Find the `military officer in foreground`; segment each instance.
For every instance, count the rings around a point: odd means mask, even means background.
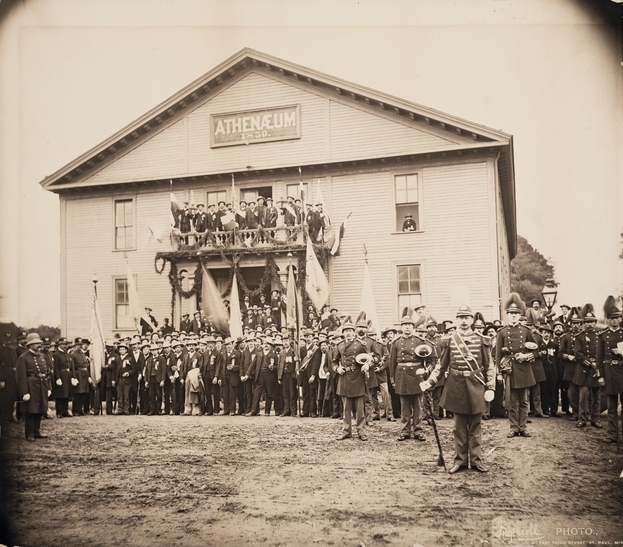
[[[524,304],[516,293],[512,293],[506,304],[507,324],[498,331],[496,342],[496,361],[505,377],[508,405],[507,405],[510,424],[509,438],[517,436],[530,437],[531,435],[526,428],[529,405],[528,398],[529,388],[536,384],[531,364],[535,358],[535,353],[538,347],[534,338],[528,328],[519,324],[520,318],[524,308]]]
[[[579,390],[578,409],[579,416],[577,426],[579,428],[585,427],[588,421],[595,427],[600,428],[602,427],[599,421],[600,393],[600,386],[604,385],[604,381],[597,369],[596,360],[598,338],[595,328],[597,321],[592,305],[587,303],[581,311],[581,315],[585,325],[584,331],[575,339],[575,358],[577,362],[573,383],[577,385]]]
[[[369,362],[365,363],[365,358],[368,354],[365,346],[360,343],[355,337],[355,327],[348,317],[342,328],[345,340],[338,344],[333,355],[332,366],[338,375],[337,394],[342,398],[343,408],[343,431],[338,440],[352,438],[352,420],[353,408],[356,412],[356,422],[358,437],[363,441],[367,441],[365,409],[364,409],[366,385],[365,373],[369,370]],[[364,353],[364,359],[356,357]]]
[[[16,375],[19,393],[22,402],[22,409],[25,419],[25,436],[27,441],[33,441],[37,438],[45,438],[48,436],[41,433],[40,428],[42,416],[47,413],[48,405],[48,398],[51,392],[48,380],[48,373],[46,360],[40,352],[42,341],[37,333],[30,333],[27,337],[26,344],[27,350],[18,358]]]
[[[618,408],[619,400],[623,398],[623,331],[620,327],[622,311],[617,307],[613,297],[609,296],[604,305],[604,311],[609,327],[600,333],[598,341],[596,360],[597,368],[605,381],[605,392],[608,404],[608,418],[607,435],[603,442],[612,443],[618,443],[620,431],[618,415]]]
[[[472,331],[473,314],[469,306],[463,305],[458,310],[456,315],[458,328],[448,340],[448,344],[444,346],[440,361],[434,369],[429,379],[421,384],[422,390],[426,391],[435,385],[436,381],[448,371],[445,387],[440,404],[444,408],[453,413],[454,421],[455,460],[453,467],[449,468],[449,473],[455,473],[471,464],[471,468],[483,473],[489,472],[482,461],[481,450],[481,427],[482,415],[487,409],[487,403],[493,400],[495,392],[495,370],[490,358],[490,339]]]
[[[421,398],[423,392],[420,385],[428,376],[431,369],[438,363],[438,356],[434,344],[415,333],[416,322],[411,316],[409,309],[404,309],[401,321],[403,335],[394,342],[390,351],[389,365],[390,373],[390,381],[400,398],[401,416],[401,433],[397,440],[402,441],[409,439],[413,429],[413,439],[420,441],[425,441],[425,437],[422,433],[421,420]],[[423,316],[417,321],[423,324],[425,320]]]

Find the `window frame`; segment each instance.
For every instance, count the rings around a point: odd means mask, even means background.
[[[419,266],[420,300],[421,303],[425,303],[425,293],[426,289],[425,278],[426,266],[424,260],[412,259],[414,260],[408,262],[403,260],[395,261],[392,262],[392,266],[394,271],[394,301],[395,317],[397,317],[397,322],[400,322],[401,318],[402,307],[399,302],[400,298],[399,289],[399,267]],[[410,294],[419,294],[417,293],[407,293]]]
[[[392,230],[392,234],[412,234],[424,232],[422,218],[423,220],[423,209],[422,205],[423,201],[422,190],[422,169],[404,169],[397,171],[392,171],[390,180],[392,196],[393,209]],[[418,202],[410,202],[398,203],[396,193],[396,177],[408,176],[411,175],[415,175],[417,182],[417,192]],[[407,205],[409,204],[417,204],[418,212],[418,217],[416,220],[417,230],[410,232],[404,232],[400,229],[398,229],[398,212],[397,208],[402,205]]]
[[[295,200],[301,198],[298,195],[298,188],[300,185],[299,181],[295,183],[285,183],[285,191],[284,200],[288,200],[287,199],[289,195],[287,190],[291,187],[297,187],[297,195],[292,196]],[[306,200],[310,199],[309,198],[309,183],[303,182],[304,192],[305,192]],[[306,201],[303,203],[311,203],[310,201]]]
[[[112,198],[112,248],[113,252],[123,252],[134,251],[138,248],[136,247],[137,235],[137,218],[136,205],[137,201],[135,193],[134,195],[124,196],[116,196]],[[117,227],[116,220],[117,202],[130,201],[132,204],[132,225],[134,229],[130,244],[129,246],[122,248],[117,248],[117,232],[116,234]]]
[[[113,327],[111,330],[114,332],[137,332],[134,324],[126,327],[122,327],[118,326],[117,317],[117,306],[119,305],[117,302],[117,285],[118,281],[125,281],[128,292],[128,303],[127,305],[129,309],[129,288],[127,282],[127,275],[117,275],[112,277],[112,323]],[[136,274],[133,274],[134,279],[136,284]]]
[[[223,201],[227,204],[228,203],[233,203],[233,197],[227,187],[220,188],[210,189],[205,191],[205,196],[204,209],[207,213],[210,205],[209,200],[209,196],[211,193],[216,194],[224,193],[224,199],[220,200],[217,197],[217,201],[215,204],[215,210],[218,210],[218,201]]]

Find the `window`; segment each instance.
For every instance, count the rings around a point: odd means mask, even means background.
[[[220,191],[207,192],[207,200],[206,209],[211,205],[215,205],[218,209],[218,203],[221,201],[227,203],[226,193],[225,189]]]
[[[400,315],[405,307],[409,307],[414,308],[422,302],[421,286],[420,281],[420,265],[401,265],[397,266],[398,284],[398,311]]]
[[[134,318],[130,316],[129,297],[127,278],[119,278],[114,280],[115,304],[115,329],[135,329]]]
[[[130,249],[134,247],[134,199],[124,199],[122,200],[115,200],[115,249]]]
[[[295,200],[300,199],[305,202],[311,202],[311,196],[309,196],[308,187],[307,183],[302,184],[304,196],[301,198],[300,191],[300,184],[298,183],[296,184],[290,184],[286,185],[286,198],[292,196]]]
[[[396,175],[394,179],[395,193],[396,217],[396,232],[407,231],[415,231],[420,229],[419,208],[418,183],[418,178],[417,174],[408,174],[404,175]],[[407,218],[409,214],[412,218]]]

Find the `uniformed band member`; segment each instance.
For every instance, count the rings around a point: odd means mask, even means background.
[[[0,409],[1,431],[1,436],[8,436],[8,424],[19,421],[14,417],[15,404],[18,398],[18,392],[16,380],[16,368],[18,356],[15,350],[9,343],[10,333],[7,333],[7,340],[0,345]]]
[[[421,420],[421,402],[422,390],[420,385],[428,376],[433,367],[437,365],[438,359],[437,351],[434,344],[414,332],[416,323],[407,307],[403,312],[401,323],[403,335],[394,342],[390,351],[389,363],[390,375],[390,381],[400,398],[401,418],[401,431],[397,441],[403,441],[409,439],[412,433],[415,440],[425,441],[425,437],[422,433]],[[417,320],[423,323],[425,319],[421,317]]]
[[[524,305],[517,293],[512,293],[506,304],[507,324],[498,331],[496,342],[496,361],[501,371],[505,376],[510,426],[508,437],[522,436],[527,437],[532,436],[526,429],[529,407],[528,396],[529,388],[535,384],[534,376],[531,364],[534,360],[536,351],[538,347],[534,338],[528,328],[519,324],[520,318],[524,310]]]
[[[365,373],[369,371],[369,362],[356,358],[362,354],[368,356],[366,348],[355,337],[355,326],[348,318],[342,327],[345,340],[338,345],[332,359],[332,367],[338,376],[337,393],[342,399],[343,407],[343,430],[338,440],[352,438],[352,414],[355,409],[357,432],[360,440],[367,441],[365,411],[364,407],[366,386]]]
[[[560,343],[560,352],[561,359],[564,364],[563,380],[567,382],[567,389],[569,405],[571,409],[572,413],[570,420],[574,421],[578,421],[579,395],[578,385],[573,383],[577,364],[575,356],[575,339],[580,334],[582,325],[582,318],[578,309],[575,307],[571,309],[569,317],[570,330],[562,336]]]
[[[25,436],[27,441],[33,441],[37,438],[47,438],[46,434],[41,433],[40,428],[42,416],[48,412],[48,398],[51,394],[49,387],[47,366],[44,358],[40,351],[43,342],[37,333],[32,333],[27,335],[26,344],[27,350],[18,358],[16,376],[19,393],[22,402],[22,409],[25,419]]]
[[[618,409],[619,401],[623,399],[623,331],[620,327],[622,311],[617,307],[613,297],[609,296],[604,305],[604,311],[609,326],[599,336],[596,359],[597,368],[605,381],[605,394],[607,398],[607,404],[608,422],[605,443],[617,443],[621,432],[618,415]]]
[[[580,313],[585,325],[583,332],[575,338],[575,358],[577,363],[573,383],[578,386],[579,393],[578,406],[578,428],[585,427],[588,421],[595,427],[602,428],[598,418],[600,403],[600,386],[604,386],[604,381],[597,367],[596,359],[598,339],[595,327],[597,320],[591,304],[586,304]]]
[[[449,473],[455,473],[471,464],[471,468],[483,473],[489,472],[482,461],[481,450],[481,423],[482,415],[487,409],[487,403],[493,401],[495,386],[495,369],[490,360],[490,339],[472,331],[473,314],[469,306],[463,305],[457,311],[458,330],[449,338],[448,344],[444,347],[440,362],[433,371],[429,380],[422,383],[422,390],[427,390],[436,383],[436,379],[449,372],[440,404],[444,408],[452,412],[454,417],[454,437],[456,454],[453,466],[449,469]]]

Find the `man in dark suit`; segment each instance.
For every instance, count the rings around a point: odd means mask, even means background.
[[[298,395],[296,371],[298,359],[289,338],[285,337],[283,340],[283,348],[278,357],[278,383],[282,390],[284,407],[283,412],[283,416],[297,416],[297,403]]]
[[[205,322],[201,316],[201,312],[198,310],[194,312],[194,317],[191,323],[190,328],[190,332],[198,335],[201,330],[205,330],[206,326]]]
[[[318,373],[322,356],[319,346],[319,338],[312,333],[308,331],[305,336],[306,340],[306,350],[300,366],[298,379],[301,386],[303,394],[303,405],[301,417],[317,417],[317,401],[318,379]]]
[[[106,403],[106,415],[113,415],[113,398],[116,402],[117,380],[119,374],[119,370],[121,366],[121,361],[115,349],[113,340],[107,340],[105,344],[105,350],[104,361],[102,365],[101,376],[101,385],[104,392],[104,396]],[[57,363],[59,360],[59,352],[57,352]],[[58,415],[58,407],[57,412]]]
[[[277,383],[277,356],[273,350],[273,340],[270,338],[266,338],[261,353],[257,354],[254,364],[252,364],[247,372],[248,376],[253,377],[255,382],[251,412],[246,416],[257,416],[259,412],[260,401],[263,394],[266,393],[265,415],[270,415],[276,387]]]
[[[190,333],[191,331],[191,321],[189,318],[189,313],[183,313],[182,318],[180,325],[180,332]]]
[[[130,414],[137,414],[139,410],[138,403],[139,391],[141,396],[140,406],[141,413],[146,414],[145,406],[147,402],[142,400],[146,398],[143,377],[143,373],[145,361],[141,348],[141,341],[138,336],[133,338],[130,344],[130,348],[129,357],[133,368],[135,372],[131,377],[130,404]]]
[[[10,344],[10,332],[0,347],[0,415],[2,436],[8,436],[8,423],[18,422],[13,414],[18,396],[16,377],[17,354],[14,349]],[[68,392],[71,386],[69,384]]]

